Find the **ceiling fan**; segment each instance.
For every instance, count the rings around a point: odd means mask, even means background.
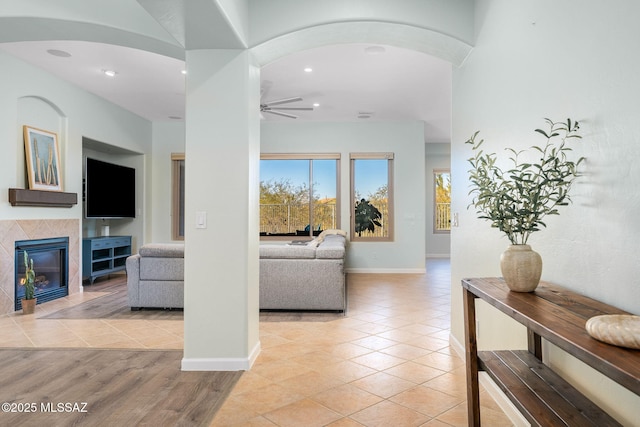
[[[283,116],[294,119],[298,118],[298,116],[283,111],[283,110],[290,111],[313,111],[313,107],[273,107],[278,105],[301,101],[304,99],[300,97],[293,97],[291,98],[286,98],[272,101],[268,101],[260,104],[260,112]]]

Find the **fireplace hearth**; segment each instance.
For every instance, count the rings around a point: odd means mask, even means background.
[[[35,275],[35,295],[38,304],[67,296],[69,292],[68,283],[68,265],[69,237],[64,237],[15,241],[15,311],[22,310],[21,301],[25,293],[24,288],[21,284],[24,280],[25,275],[24,252],[26,251],[29,259],[33,259]]]

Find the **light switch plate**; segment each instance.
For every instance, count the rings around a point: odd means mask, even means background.
[[[207,213],[203,211],[199,211],[201,212],[196,212],[196,228],[200,229],[204,229],[207,228]]]

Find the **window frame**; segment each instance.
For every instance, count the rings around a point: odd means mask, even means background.
[[[184,210],[182,210],[182,216],[180,207],[184,207],[184,199],[185,195],[183,190],[185,189],[184,183],[181,179],[182,177],[180,173],[180,162],[183,161],[186,168],[185,153],[171,153],[171,173],[172,185],[171,217],[172,239],[179,241],[184,241],[184,233],[180,235],[180,226],[182,220],[182,230],[185,231],[185,225]]]
[[[437,196],[437,181],[436,176],[445,173],[449,175],[449,182],[451,185],[451,169],[441,168],[439,169],[433,169],[433,209],[433,220],[432,225],[434,234],[451,234],[451,209],[450,211],[451,202],[449,202],[449,229],[441,229],[437,228],[438,209]]]
[[[393,152],[359,152],[350,154],[350,240],[358,242],[390,242],[394,241],[394,224],[395,220],[394,207],[394,160],[395,156]],[[388,236],[358,236],[355,230],[355,205],[356,201],[355,164],[356,160],[384,160],[387,159],[387,214],[388,218],[384,221],[388,231]]]
[[[312,181],[313,164],[313,160],[336,160],[336,197],[335,218],[336,228],[341,228],[341,215],[340,217],[341,206],[340,201],[341,197],[340,193],[341,183],[340,178],[341,174],[340,171],[341,153],[261,153],[260,160],[309,160],[310,181]],[[271,241],[291,241],[293,236],[297,240],[313,239],[313,230],[309,229],[309,235],[260,235],[260,240]],[[313,211],[313,197],[309,197],[309,205],[310,224],[314,224]],[[308,182],[311,196],[313,193],[313,182]]]

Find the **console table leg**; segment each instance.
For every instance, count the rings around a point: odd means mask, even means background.
[[[464,310],[465,345],[466,367],[467,395],[468,413],[468,426],[480,427],[480,404],[479,397],[478,364],[477,347],[476,328],[475,295],[463,288]]]

